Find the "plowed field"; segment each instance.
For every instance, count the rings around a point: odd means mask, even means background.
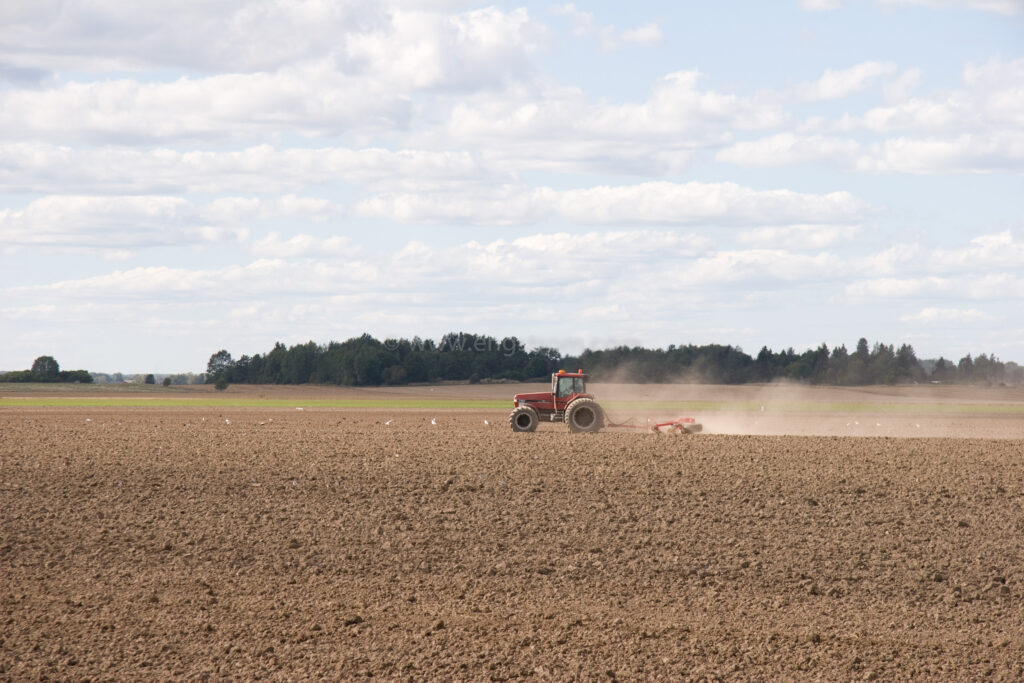
[[[688,437],[625,432],[573,435],[547,423],[535,434],[512,434],[501,411],[238,408],[66,408],[0,407],[0,679],[343,678],[506,680],[510,679],[817,680],[905,679],[1018,680],[1024,675],[1024,453],[1019,415],[851,414],[775,416],[748,411],[727,416],[746,435],[711,433]],[[957,438],[935,438],[928,429],[959,423]],[[710,432],[716,419],[724,414],[700,416]]]

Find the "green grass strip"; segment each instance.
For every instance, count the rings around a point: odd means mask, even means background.
[[[130,407],[134,408],[197,407],[331,408],[426,409],[495,409],[510,408],[511,401],[459,399],[305,399],[299,398],[285,399],[237,398],[224,397],[168,398],[121,397],[114,398],[10,397],[0,398],[0,406],[49,407]]]

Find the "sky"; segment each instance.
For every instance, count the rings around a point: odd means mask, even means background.
[[[340,341],[354,336],[439,338],[451,330],[520,338],[528,347],[555,346],[565,354],[618,345],[729,344],[745,350],[855,346],[858,339],[914,347],[920,359],[984,353],[1024,363],[1024,0],[796,0],[780,2],[531,2],[260,0],[222,3],[190,0],[11,0],[0,9],[0,370],[26,369],[38,355],[53,355],[64,368],[108,372],[202,372],[212,352],[265,353],[275,344]]]

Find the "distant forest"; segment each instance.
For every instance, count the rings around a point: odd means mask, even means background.
[[[211,355],[206,372],[207,383],[292,384],[327,384],[369,386],[449,381],[544,380],[559,369],[585,369],[594,381],[653,383],[685,382],[733,384],[787,380],[812,384],[853,385],[916,383],[1024,384],[1024,367],[1012,362],[1004,363],[991,355],[965,356],[955,363],[947,359],[919,360],[910,345],[895,346],[860,339],[851,353],[844,345],[829,349],[825,344],[798,354],[791,348],[776,352],[764,347],[753,357],[736,347],[720,345],[671,345],[664,350],[622,346],[603,350],[586,350],[577,356],[562,356],[557,349],[542,346],[529,351],[516,337],[497,339],[484,335],[452,332],[437,342],[418,338],[378,340],[368,335],[322,345],[312,342],[287,347],[279,342],[267,354],[235,358],[225,349]]]

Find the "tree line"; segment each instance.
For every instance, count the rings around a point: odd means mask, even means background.
[[[306,383],[368,386],[455,381],[531,380],[544,379],[560,368],[586,370],[594,381],[657,383],[685,381],[700,383],[736,384],[788,380],[812,384],[857,385],[933,382],[987,384],[1024,384],[1024,366],[998,360],[994,355],[965,356],[955,363],[942,357],[932,360],[918,360],[912,345],[872,344],[862,337],[851,352],[843,345],[830,349],[825,344],[798,354],[791,348],[776,352],[764,346],[755,357],[737,347],[724,345],[670,345],[667,349],[622,346],[600,350],[587,349],[577,356],[562,356],[556,348],[540,347],[529,350],[515,337],[497,338],[453,331],[437,342],[422,338],[378,340],[368,334],[324,345],[312,341],[288,347],[279,342],[267,353],[235,358],[225,349],[211,355],[206,370],[207,383],[300,384]]]
[[[94,380],[87,370],[76,370],[66,371],[60,370],[59,363],[51,356],[41,356],[35,359],[31,368],[27,370],[13,371],[0,375],[0,381],[7,382],[43,382],[47,383],[68,382],[90,383]]]

